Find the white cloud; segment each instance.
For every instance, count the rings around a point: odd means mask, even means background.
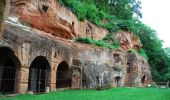
[[[141,0],[142,2],[142,9],[143,17],[142,21],[147,24],[151,26],[151,27],[157,31],[158,35],[159,38],[164,41],[164,47],[170,47],[170,26],[169,28],[170,20],[170,14],[169,12],[170,8],[169,3],[170,5],[170,0]]]

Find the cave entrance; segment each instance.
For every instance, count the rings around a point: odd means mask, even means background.
[[[18,59],[15,55],[13,51],[10,48],[6,47],[0,47],[0,92],[3,94],[12,94],[16,92],[17,80],[16,81],[18,74],[17,75],[18,71],[18,70],[20,66],[20,63]]]
[[[50,65],[48,61],[45,57],[41,56],[37,57],[33,60],[33,61],[30,67],[29,72],[29,83],[28,90],[33,92],[36,93],[41,93],[45,92],[47,87],[49,87],[49,82],[50,82],[49,78],[50,72]]]
[[[64,61],[62,62],[58,65],[56,76],[57,80],[56,78],[56,88],[66,88],[71,87],[71,83],[70,76],[69,68],[68,64]]]
[[[48,6],[44,5],[42,7],[42,11],[45,13],[47,13],[49,8]]]
[[[142,78],[142,84],[145,84],[145,80],[146,76],[144,75]]]
[[[116,77],[115,78],[116,87],[120,87],[120,83],[121,77],[118,76]]]

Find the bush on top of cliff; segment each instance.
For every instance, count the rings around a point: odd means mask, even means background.
[[[98,26],[108,29],[109,31],[113,31],[114,32],[119,30],[121,28],[118,28],[117,22],[117,18],[114,16],[107,13],[103,11],[98,9],[94,3],[89,3],[85,1],[75,0],[60,0],[60,3],[63,4],[71,10],[72,10],[72,12],[76,15],[78,19],[82,21],[86,19]],[[101,21],[103,20],[107,20],[107,22],[105,23]]]
[[[101,1],[95,0],[59,0],[61,4],[63,4],[67,7],[72,10],[72,11],[77,17],[81,21],[86,19],[98,26],[108,29],[111,32],[115,32],[119,30],[132,31],[131,28],[134,25],[132,21],[129,21],[133,19],[133,14],[135,13],[136,15],[141,17],[140,8],[140,2],[135,0],[122,0],[118,1],[116,0],[112,0],[112,2],[110,2],[110,0]]]
[[[144,59],[148,60],[148,57],[144,49],[140,49],[139,51],[138,49],[138,54],[144,58]]]
[[[88,44],[91,44],[97,46],[106,48],[113,49],[119,48],[119,45],[115,43],[110,44],[105,42],[101,40],[94,40],[90,38],[84,37],[79,37],[74,40],[77,42]]]

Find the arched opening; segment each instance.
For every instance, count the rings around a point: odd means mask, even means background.
[[[45,5],[42,6],[42,10],[45,14],[46,12],[47,14],[48,10],[49,7]]]
[[[114,56],[115,63],[119,63],[121,60],[120,56],[121,55],[117,54],[112,55]]]
[[[116,77],[115,78],[116,87],[120,87],[120,83],[121,77],[118,76]]]
[[[71,80],[70,75],[69,68],[68,64],[64,61],[62,62],[58,65],[56,76],[57,80],[56,78],[56,88],[66,88],[71,87]]]
[[[86,26],[86,37],[91,38],[93,39],[92,28],[92,26],[88,23]]]
[[[18,59],[15,55],[13,51],[10,48],[6,47],[0,47],[0,92],[4,94],[12,94],[16,92],[17,83],[15,82],[19,82],[15,79],[17,79],[18,75],[17,73],[20,66],[20,63]]]
[[[37,57],[33,60],[33,61],[30,67],[29,72],[29,83],[28,90],[33,92],[36,93],[40,93],[45,92],[47,87],[49,87],[49,81],[50,83],[49,77],[50,73],[49,75],[50,71],[50,65],[48,61],[45,57],[41,56]]]
[[[142,84],[146,83],[145,82],[145,74],[142,78]]]

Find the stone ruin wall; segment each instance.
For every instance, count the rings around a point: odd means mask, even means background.
[[[124,50],[111,50],[100,48],[95,46],[77,43],[61,38],[68,38],[77,36],[85,36],[86,28],[78,28],[86,25],[90,25],[94,32],[93,38],[98,39],[102,39],[107,33],[106,29],[99,28],[88,22],[78,22],[78,21],[74,14],[62,6],[57,4],[52,0],[47,3],[40,2],[31,0],[23,0],[21,1],[13,0],[13,4],[16,5],[11,7],[13,10],[11,11],[9,16],[17,16],[21,22],[28,21],[21,24],[27,23],[31,26],[23,26],[19,24],[8,19],[5,24],[5,28],[0,41],[0,49],[6,47],[12,50],[14,54],[16,61],[18,67],[15,78],[15,79],[19,80],[15,84],[14,89],[14,93],[27,93],[29,86],[29,79],[30,67],[34,60],[38,57],[43,56],[48,62],[50,66],[50,72],[48,82],[45,87],[49,87],[50,91],[56,90],[57,82],[57,70],[59,65],[63,62],[67,63],[69,67],[68,78],[71,79],[73,70],[77,68],[81,73],[82,81],[81,86],[85,89],[101,87],[111,87],[134,86],[139,86],[141,87],[152,82],[151,74],[150,69],[148,62],[138,55],[134,54],[129,54]],[[50,3],[54,4],[49,7],[49,14],[40,14],[37,5],[43,6],[44,5],[49,5]],[[39,18],[40,23],[36,24],[32,23],[38,20],[31,16],[30,13]],[[56,15],[58,20],[54,21],[55,17],[51,17],[55,9]],[[27,8],[22,5],[15,7],[21,3],[29,7]],[[61,32],[65,37],[59,38]],[[74,88],[74,86],[70,85],[70,88]],[[45,20],[47,23],[41,21]],[[72,25],[74,21],[74,28]],[[101,36],[97,37],[99,33]],[[62,15],[66,15],[63,18]],[[75,88],[80,88],[79,86]],[[29,14],[26,16],[24,15]],[[43,19],[46,18],[47,20]],[[52,32],[57,31],[54,33]]]

